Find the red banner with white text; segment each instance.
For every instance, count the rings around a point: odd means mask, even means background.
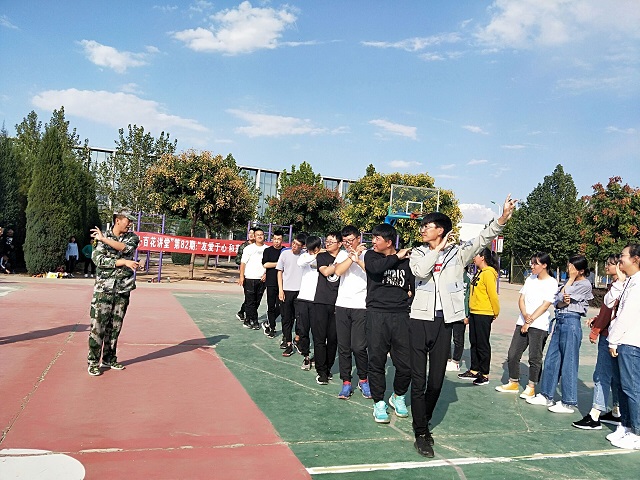
[[[234,240],[212,239],[188,237],[177,236],[146,232],[134,232],[139,236],[140,240],[138,251],[167,252],[173,252],[202,255],[236,256],[239,246],[245,241],[241,240]]]

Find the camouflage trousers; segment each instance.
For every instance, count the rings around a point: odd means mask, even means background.
[[[99,365],[101,357],[103,363],[112,363],[117,361],[116,351],[118,339],[130,299],[130,292],[124,293],[111,293],[95,292],[92,299],[90,311],[91,323],[91,328],[88,342],[89,346],[88,361],[89,365]]]

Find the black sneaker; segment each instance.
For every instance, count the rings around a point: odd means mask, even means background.
[[[292,345],[289,345],[283,350],[282,355],[282,356],[286,357],[290,357],[294,352]]]
[[[333,373],[329,372],[327,375],[328,380],[331,381],[333,380]]]
[[[281,350],[282,348],[283,350],[287,348],[288,344],[284,337],[282,337],[282,340],[279,346]]]
[[[270,328],[269,328],[267,332],[266,331],[266,336],[271,339],[275,338],[275,330]]]
[[[458,374],[457,377],[460,379],[471,380],[475,380],[478,376],[478,374],[476,372],[475,374],[473,373],[469,370],[468,370],[463,373]]]
[[[250,321],[246,320],[244,320],[243,325],[244,328],[251,329],[252,327],[252,325]]]
[[[301,369],[307,371],[309,371],[311,367],[310,361],[309,357],[305,357],[301,366]]]
[[[313,367],[315,366],[315,357],[310,357],[310,366]]]
[[[258,322],[256,322],[251,325],[252,330],[253,329],[256,330],[260,330],[261,327],[260,326]]]
[[[425,457],[432,458],[434,457],[434,451],[432,446],[426,436],[417,436],[415,441],[414,446],[419,454]]]
[[[479,386],[486,385],[489,383],[489,379],[488,376],[485,376],[481,374],[478,374],[476,378],[473,382],[473,385]]]
[[[621,417],[613,415],[613,411],[609,411],[599,417],[599,421],[603,423],[619,426],[617,425],[621,425]]]
[[[267,335],[270,330],[270,328],[268,322],[264,321],[266,322],[260,322],[262,323],[260,325],[262,329],[264,334]]]
[[[598,430],[602,429],[601,421],[592,419],[591,414],[588,414],[580,420],[572,423],[573,426],[580,429],[589,430]]]
[[[239,321],[244,322],[246,318],[245,317],[244,312],[237,312],[236,315],[236,317]]]
[[[297,353],[302,355],[302,351],[299,344],[299,341],[297,341],[294,339],[292,343],[293,346],[297,352]]]
[[[322,385],[328,385],[329,381],[329,380],[326,374],[322,373],[321,373],[316,376],[316,380],[317,384]]]

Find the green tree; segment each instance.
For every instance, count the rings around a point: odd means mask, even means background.
[[[32,181],[28,196],[28,203],[26,212],[27,224],[26,237],[24,247],[25,259],[28,272],[32,274],[37,274],[53,270],[62,264],[67,242],[68,226],[70,220],[67,207],[67,201],[65,189],[66,183],[64,163],[64,150],[63,145],[60,141],[60,133],[56,126],[46,127],[44,136],[34,165]]]
[[[12,139],[8,137],[7,130],[3,127],[0,133],[0,226],[13,228],[15,230],[21,222],[24,215],[23,203],[20,196],[19,187],[19,176],[18,172],[19,162],[18,155]]]
[[[177,140],[170,141],[170,135],[162,132],[159,138],[154,138],[150,133],[145,131],[143,126],[128,125],[128,129],[119,129],[119,137],[117,141],[115,154],[111,156],[105,161],[95,167],[94,171],[97,187],[97,193],[102,200],[101,215],[105,221],[109,221],[113,211],[123,208],[127,208],[133,211],[152,211],[152,206],[149,201],[150,192],[145,179],[148,169],[157,163],[162,155],[175,153]]]
[[[176,214],[190,220],[190,235],[194,236],[197,223],[201,221],[211,229],[225,229],[230,230],[246,223],[255,216],[258,199],[258,192],[249,179],[240,169],[231,155],[224,158],[220,155],[213,156],[209,151],[199,152],[189,150],[178,155],[164,154],[157,163],[149,168],[146,179],[151,205],[160,212]],[[192,254],[189,270],[190,278],[193,278],[195,254]]]
[[[581,245],[581,250],[586,251],[588,258],[594,261],[603,260],[611,254],[619,254],[627,243],[640,243],[640,189],[622,183],[622,177],[614,176],[609,179],[606,188],[600,183],[593,185],[593,193],[582,198],[585,205],[584,214],[579,220],[580,231],[583,241]]]
[[[31,111],[23,121],[15,126],[16,132],[15,146],[19,157],[19,162],[18,173],[20,193],[24,198],[26,208],[26,200],[31,184],[33,168],[37,160],[37,156],[40,150],[40,146],[42,139],[42,123],[35,112]]]
[[[288,173],[286,169],[282,171],[279,177],[279,193],[282,193],[283,190],[288,187],[301,185],[322,186],[322,176],[314,173],[310,164],[304,161],[297,170],[294,164],[291,167],[291,173]]]
[[[537,185],[514,215],[505,228],[504,234],[505,240],[505,251],[510,252],[518,258],[528,258],[534,253],[540,251],[546,252],[551,255],[554,266],[563,268],[570,256],[581,253],[581,229],[579,225],[583,210],[582,202],[577,198],[577,190],[570,174],[565,173],[562,165],[557,165],[551,175],[545,176],[543,182]]]
[[[285,187],[278,198],[272,197],[269,201],[269,206],[264,216],[270,221],[282,225],[293,225],[294,232],[305,232],[322,235],[329,231],[341,229],[340,211],[344,204],[343,200],[336,191],[330,190],[321,185],[298,184]]]
[[[392,184],[420,187],[436,188],[434,178],[425,173],[417,174],[403,174],[399,173],[383,174],[376,172],[374,166],[369,164],[365,176],[351,184],[346,197],[346,205],[342,212],[342,219],[345,223],[354,225],[364,231],[370,232],[373,227],[384,222],[388,212]],[[446,190],[440,190],[439,201],[439,211],[449,216],[454,226],[458,224],[462,216],[458,203],[452,191]],[[418,225],[415,220],[407,219],[399,219],[395,226],[400,237],[407,243],[415,242],[420,240]],[[438,199],[436,195],[426,201],[423,206],[423,213],[436,211]]]

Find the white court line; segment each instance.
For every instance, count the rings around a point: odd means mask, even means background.
[[[390,463],[349,465],[322,467],[315,467],[307,468],[308,473],[312,475],[343,473],[350,473],[407,469],[429,468],[478,464],[497,463],[508,463],[512,462],[555,459],[566,458],[608,456],[632,453],[636,450],[617,449],[611,450],[582,451],[553,454],[543,454],[539,453],[530,455],[513,457],[497,457],[489,458],[473,457],[426,461],[418,462],[396,462]]]

